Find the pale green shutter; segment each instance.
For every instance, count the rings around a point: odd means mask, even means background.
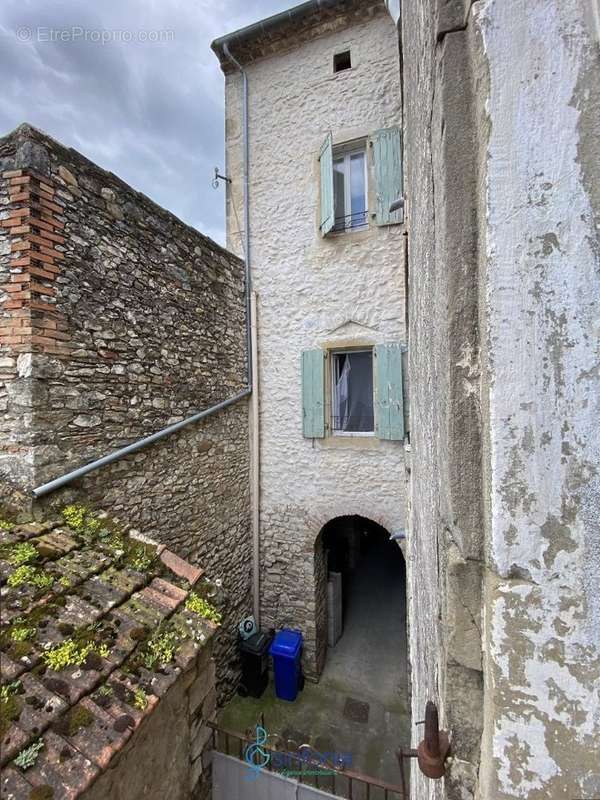
[[[320,232],[323,237],[334,227],[334,197],[333,174],[333,149],[331,132],[329,133],[324,142],[321,148],[319,157],[320,169]]]
[[[372,137],[376,196],[376,221],[378,225],[400,224],[403,220],[403,208],[390,213],[389,209],[391,204],[402,196],[403,191],[401,133],[398,127],[377,130]]]
[[[377,345],[375,349],[376,366],[375,370],[377,398],[376,415],[376,434],[380,439],[397,440],[402,440],[404,436],[403,388],[402,371],[402,349],[400,344]]]
[[[311,438],[323,438],[325,434],[324,391],[324,350],[319,350],[302,351],[302,402],[303,424],[303,436]]]

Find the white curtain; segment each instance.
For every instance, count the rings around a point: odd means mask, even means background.
[[[371,352],[345,353],[343,366],[336,383],[336,391],[335,396],[336,406],[334,410],[335,428],[340,431],[357,432],[366,432],[373,431],[373,391],[372,358]]]

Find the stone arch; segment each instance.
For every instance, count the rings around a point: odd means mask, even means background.
[[[349,549],[357,547],[361,533],[377,531],[382,537],[394,532],[389,523],[376,513],[367,514],[354,512],[349,514],[346,507],[343,513],[332,515],[320,525],[312,543],[313,555],[314,622],[314,641],[307,641],[307,671],[309,676],[318,677],[323,670],[326,661],[328,632],[327,607],[327,592],[328,570],[326,552],[327,538],[337,535],[346,535]],[[404,553],[400,541],[397,546],[402,559],[404,562]],[[353,556],[349,554],[350,561]]]

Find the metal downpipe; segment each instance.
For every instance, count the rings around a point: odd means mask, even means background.
[[[259,402],[257,386],[258,375],[254,376],[253,365],[257,365],[258,353],[258,330],[256,293],[252,293],[250,240],[249,195],[249,101],[248,79],[246,71],[230,51],[227,42],[223,42],[223,52],[242,76],[242,117],[243,139],[243,198],[244,242],[247,296],[246,294],[248,329],[248,350],[249,382],[253,387],[251,407],[251,494],[252,516],[252,579],[253,613],[257,624],[260,628],[260,469]]]

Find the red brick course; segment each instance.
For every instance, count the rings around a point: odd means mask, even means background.
[[[29,170],[12,170],[2,173],[2,180],[8,182],[9,196],[9,207],[0,223],[8,232],[11,254],[9,258],[10,282],[0,287],[4,297],[0,304],[3,314],[0,326],[0,346],[16,352],[42,352],[57,355],[68,355],[70,336],[66,333],[68,326],[55,304],[56,293],[55,282],[61,271],[60,265],[65,253],[57,248],[65,243],[65,237],[55,232],[64,228],[64,222],[57,217],[64,212],[64,207],[57,202],[55,189],[50,178],[42,177]]]

